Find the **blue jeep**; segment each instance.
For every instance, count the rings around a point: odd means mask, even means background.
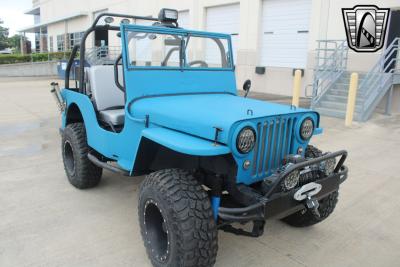
[[[230,35],[190,30],[178,28],[176,10],[162,9],[157,19],[153,18],[108,13],[99,15],[83,36],[81,44],[74,47],[66,71],[65,88],[60,91],[57,84],[53,84],[53,92],[62,111],[62,155],[68,182],[81,190],[99,185],[103,169],[129,176],[146,175],[139,192],[138,210],[142,237],[152,264],[156,266],[211,266],[215,263],[217,251],[217,230],[255,237],[262,235],[266,219],[278,218],[293,226],[302,227],[319,223],[332,213],[337,202],[339,186],[347,177],[347,168],[343,165],[348,152],[324,153],[309,144],[311,136],[322,133],[319,114],[310,110],[246,98],[250,85],[250,80],[244,83],[245,97],[238,96]],[[115,32],[121,41],[120,50],[107,47],[89,53],[85,46],[89,34],[99,30]],[[79,51],[80,63],[74,84],[70,85],[70,70]],[[250,231],[243,229],[240,224],[251,223]],[[147,26],[132,23],[146,21],[152,23]]]

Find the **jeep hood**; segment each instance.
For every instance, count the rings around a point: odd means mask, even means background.
[[[253,119],[262,117],[282,115],[310,111],[302,108],[292,109],[290,106],[278,104],[226,94],[198,94],[190,95],[162,96],[143,98],[136,101],[131,105],[130,110],[131,115],[136,118],[143,118],[148,114],[150,123],[207,139],[213,140],[215,136],[215,126],[223,129],[219,136],[218,141],[227,145],[230,131],[233,124],[239,121]]]

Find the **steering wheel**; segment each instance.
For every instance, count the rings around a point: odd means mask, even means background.
[[[201,60],[194,60],[196,61],[192,61],[188,63],[189,66],[198,65],[200,65],[200,67],[204,67],[207,68],[208,66],[208,65],[205,61]]]
[[[118,68],[119,63],[122,59],[122,53],[121,53],[116,60],[114,64],[114,80],[117,87],[123,92],[125,92],[125,88],[121,85],[119,81]]]

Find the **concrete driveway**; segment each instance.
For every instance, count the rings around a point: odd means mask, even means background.
[[[78,190],[69,185],[64,172],[60,154],[59,113],[49,91],[50,79],[18,79],[0,78],[0,267],[27,266],[150,266],[140,236],[137,215],[137,189],[143,177],[125,177],[105,172],[101,184],[96,188],[85,191]],[[279,221],[268,221],[264,236],[256,239],[219,232],[219,252],[216,266],[399,266],[400,254],[400,116],[387,117],[379,115],[366,124],[356,124],[350,129],[344,128],[342,120],[322,118],[322,125],[325,129],[325,134],[314,138],[313,143],[326,150],[348,149],[350,174],[348,181],[342,186],[338,206],[332,216],[321,224],[305,229],[292,228]]]

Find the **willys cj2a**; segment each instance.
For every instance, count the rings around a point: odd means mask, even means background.
[[[177,25],[178,11],[163,8],[156,18],[107,13],[99,15],[83,36],[80,44],[74,47],[66,70],[65,87],[61,91],[54,82],[52,91],[62,111],[61,148],[66,174],[70,183],[80,189],[92,188],[99,184],[104,169],[130,176],[147,175],[139,189],[138,215],[141,232],[148,256],[154,266],[213,266],[217,253],[217,229],[237,234],[256,237],[262,235],[266,219],[278,218],[293,226],[302,227],[319,223],[332,213],[337,202],[339,186],[347,177],[347,169],[343,164],[348,153],[344,150],[326,154],[309,144],[311,137],[323,131],[319,126],[319,114],[313,111],[246,98],[252,84],[249,80],[244,83],[245,97],[237,95],[231,40],[231,35],[183,29]],[[103,46],[86,50],[89,35],[96,31],[115,32],[120,39],[120,47]],[[70,73],[79,51],[79,67],[74,69],[76,82],[70,84]],[[252,223],[252,230],[246,230],[234,223]]]

